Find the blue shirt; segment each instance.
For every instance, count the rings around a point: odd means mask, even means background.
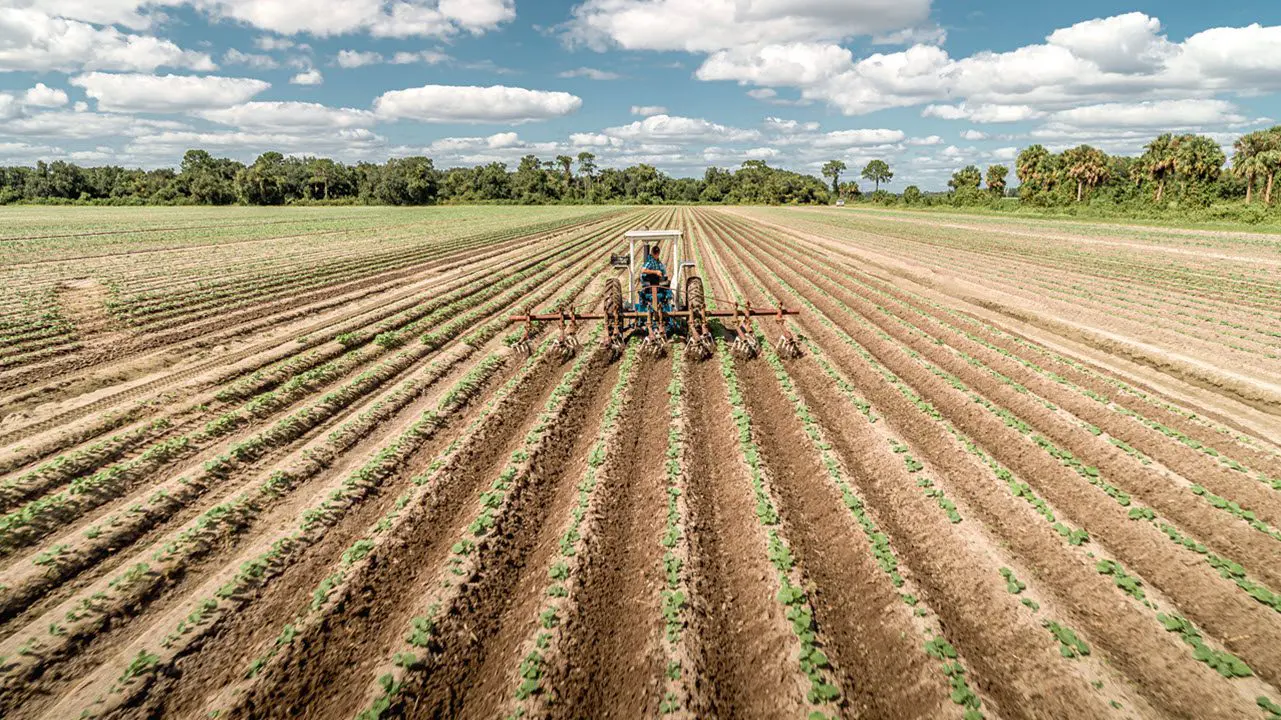
[[[651,255],[647,255],[643,267],[646,270],[657,270],[664,275],[666,275],[666,269],[664,264],[655,257]]]

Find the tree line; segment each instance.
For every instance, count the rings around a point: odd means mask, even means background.
[[[669,203],[826,204],[832,199],[824,182],[818,178],[772,167],[760,160],[747,161],[737,170],[709,167],[701,178],[674,178],[645,163],[621,169],[598,167],[595,154],[561,155],[549,162],[527,154],[512,171],[503,163],[438,170],[429,157],[393,158],[382,164],[363,162],[351,165],[326,158],[285,156],[278,152],[265,152],[250,164],[213,156],[205,150],[187,150],[178,169],[140,170],[111,166],[87,168],[63,161],[39,162],[33,167],[0,167],[0,203],[29,202],[82,202],[130,204],[161,203],[278,205],[301,202],[341,202],[399,205],[423,205],[439,203],[498,202],[532,204],[555,203]]]
[[[287,156],[268,151],[248,165],[197,149],[186,152],[178,169],[140,170],[112,166],[84,168],[61,160],[29,167],[0,167],[0,203],[31,202],[167,203],[276,205],[300,202],[323,202],[404,205],[486,202],[521,203],[641,203],[826,204],[836,200],[860,200],[889,204],[974,206],[1140,216],[1212,212],[1223,219],[1261,221],[1275,203],[1277,175],[1281,173],[1281,125],[1243,135],[1234,143],[1231,163],[1215,139],[1201,135],[1164,133],[1148,143],[1140,156],[1111,155],[1087,144],[1054,153],[1038,143],[1022,150],[1012,164],[1018,187],[1010,188],[1011,168],[1003,164],[965,166],[951,174],[947,192],[925,192],[913,184],[896,194],[888,190],[896,175],[884,159],[870,160],[858,175],[874,189],[865,194],[856,180],[842,180],[849,167],[837,158],[822,165],[820,178],[772,167],[760,160],[749,160],[736,170],[709,167],[700,178],[675,178],[645,163],[621,169],[598,167],[595,154],[560,155],[549,162],[528,154],[511,171],[504,162],[439,170],[428,157],[393,158],[382,164],[363,162],[351,165],[324,158]]]

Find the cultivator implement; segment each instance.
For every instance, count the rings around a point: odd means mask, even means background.
[[[696,275],[681,277],[685,270],[694,268],[694,263],[681,261],[678,242],[673,242],[672,258],[676,270],[674,279],[666,278],[665,267],[648,248],[643,248],[652,259],[644,265],[647,275],[639,290],[635,288],[636,243],[667,239],[680,240],[680,231],[632,231],[625,235],[631,242],[628,255],[616,254],[611,257],[611,267],[628,269],[628,297],[636,300],[630,307],[625,304],[620,277],[611,277],[606,280],[600,313],[578,313],[574,309],[510,316],[509,322],[523,322],[526,328],[522,340],[515,345],[518,350],[530,352],[535,323],[558,322],[559,334],[553,345],[567,358],[581,347],[576,335],[580,321],[604,321],[605,327],[602,342],[616,356],[621,354],[629,337],[641,337],[641,351],[654,356],[664,356],[673,337],[685,337],[687,356],[700,360],[710,358],[716,347],[711,324],[716,321],[735,335],[730,347],[735,356],[751,358],[759,354],[761,347],[753,326],[753,317],[774,317],[778,322],[779,336],[773,347],[780,356],[791,358],[800,356],[799,345],[786,326],[785,316],[799,314],[799,310],[783,307],[755,307],[749,302],[735,303],[732,310],[708,310],[702,279]],[[661,280],[654,281],[655,268],[663,268]]]

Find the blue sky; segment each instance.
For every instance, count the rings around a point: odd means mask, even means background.
[[[853,169],[878,156],[892,163],[896,186],[939,188],[963,164],[1009,163],[1020,148],[1037,141],[1057,150],[1087,141],[1113,153],[1136,153],[1160,130],[1207,132],[1227,147],[1237,135],[1281,119],[1281,3],[1263,1],[1128,3],[1082,0],[1071,3],[903,0],[4,0],[0,11],[0,164],[29,164],[40,158],[151,167],[175,165],[189,146],[248,161],[264,150],[326,155],[351,162],[414,154],[433,156],[439,167],[593,151],[603,166],[648,162],[676,175],[700,174],[707,165],[735,167],[749,158],[812,173],[827,159],[841,158]]]

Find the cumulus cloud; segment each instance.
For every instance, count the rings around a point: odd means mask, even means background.
[[[200,71],[214,70],[216,66],[208,54],[185,50],[170,41],[147,35],[124,33],[112,26],[100,27],[84,22],[51,15],[39,9],[14,7],[0,7],[0,71],[36,71],[117,70],[152,71],[160,67],[188,68]]]
[[[124,136],[129,137],[150,132],[187,129],[187,125],[174,121],[161,121],[138,118],[127,115],[89,112],[85,109],[73,112],[59,111],[30,114],[2,123],[0,130],[6,135],[67,139],[95,139]]]
[[[564,27],[564,37],[571,43],[582,43],[599,51],[614,46],[632,50],[679,50],[693,52],[710,52],[739,46],[802,41],[835,41],[851,37],[892,32],[919,25],[928,18],[931,0],[715,0],[587,0],[573,9],[571,21]]]
[[[377,64],[384,62],[384,58],[380,53],[369,51],[360,51],[343,49],[339,51],[335,59],[335,63],[340,67],[345,68],[354,68],[368,65]]]
[[[644,116],[648,116],[665,114],[669,111],[665,106],[651,105],[633,105],[630,109],[631,115]]]
[[[606,135],[624,140],[679,143],[686,143],[699,141],[710,142],[738,142],[751,141],[761,137],[758,131],[735,128],[719,124],[704,119],[658,114],[623,126],[608,128],[603,131]]]
[[[309,86],[314,86],[323,84],[323,74],[318,70],[313,68],[299,73],[293,76],[290,80],[290,84]]]
[[[305,128],[321,128],[340,129],[372,127],[377,119],[371,111],[348,108],[333,108],[317,103],[293,102],[249,102],[222,109],[198,111],[194,113],[198,117],[214,122],[247,130],[265,131],[290,130]]]
[[[566,78],[583,78],[600,81],[615,80],[623,77],[617,73],[586,67],[581,67],[576,69],[560,72],[559,77]]]
[[[497,123],[521,123],[568,115],[577,111],[582,105],[582,99],[569,93],[537,90],[497,85],[488,87],[428,85],[423,87],[385,92],[374,101],[374,110],[380,117],[391,120],[402,119],[426,122]]]
[[[432,65],[443,63],[451,59],[449,55],[441,52],[429,50],[414,52],[398,52],[393,55],[389,62],[392,64],[401,65],[421,63]]]
[[[928,146],[941,144],[944,142],[941,136],[935,135],[929,135],[931,136],[908,138],[905,142],[905,144],[911,146]]]
[[[707,81],[731,81],[753,86],[762,100],[776,97],[776,88],[796,88],[803,98],[826,103],[848,115],[860,115],[888,108],[926,105],[925,116],[979,122],[1017,122],[1043,118],[1051,113],[1083,105],[1141,101],[1202,99],[1217,93],[1281,90],[1281,27],[1213,28],[1176,43],[1164,35],[1160,21],[1141,12],[1087,21],[1052,32],[1044,42],[1004,52],[983,52],[955,59],[940,47],[921,43],[895,53],[875,53],[857,60],[846,47],[811,39],[755,45],[747,43],[709,52],[695,76]]]
[[[50,88],[43,83],[38,83],[24,93],[22,101],[24,105],[38,107],[60,107],[66,105],[69,101],[67,93],[61,89]]]
[[[973,129],[966,129],[960,133],[961,138],[968,141],[978,141],[987,139],[988,135],[984,132]]]
[[[478,34],[494,29],[515,17],[514,0],[333,0],[321,8],[294,0],[157,0],[156,5],[192,5],[216,18],[231,20],[260,29],[284,35],[306,33],[322,37],[363,32],[385,37],[431,36],[442,37],[463,33]]]
[[[1187,100],[1152,101],[1133,103],[1109,103],[1072,108],[1054,113],[1050,118],[1051,122],[1066,126],[1082,128],[1094,127],[1129,128],[1179,128],[1242,123],[1247,119],[1238,112],[1236,106],[1227,101],[1212,99],[1191,99]]]
[[[89,97],[95,99],[99,110],[110,112],[155,112],[160,113],[223,108],[242,103],[270,87],[269,83],[258,79],[211,76],[148,75],[135,73],[119,74],[93,72],[74,77],[70,83],[84,89]]]

